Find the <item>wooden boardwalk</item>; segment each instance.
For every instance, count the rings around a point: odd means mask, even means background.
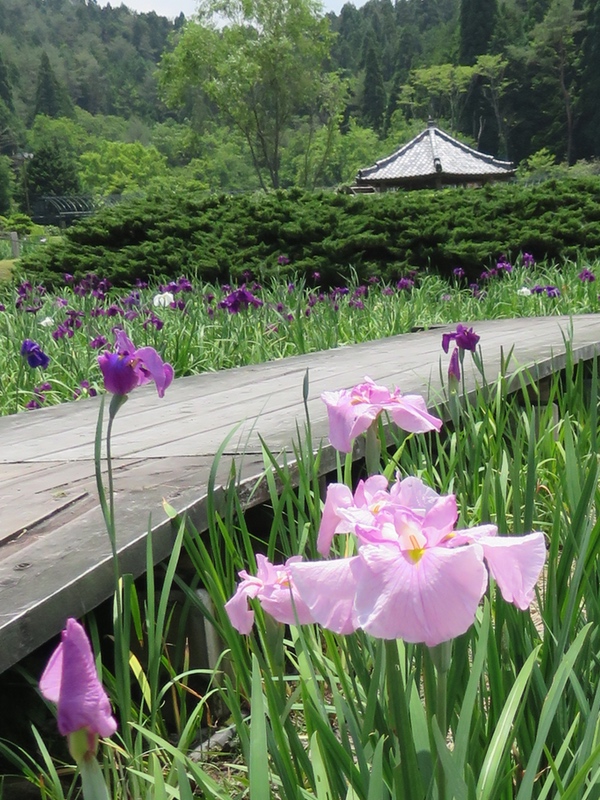
[[[441,334],[454,325],[319,353],[176,380],[161,401],[152,385],[136,390],[118,414],[113,431],[113,448],[118,544],[123,571],[139,575],[144,571],[147,530],[151,524],[156,561],[168,556],[175,535],[162,507],[163,497],[179,511],[187,510],[199,529],[206,529],[206,491],[210,468],[223,441],[234,430],[220,463],[219,480],[225,483],[234,457],[242,489],[253,486],[264,469],[260,436],[274,453],[290,452],[297,425],[304,427],[303,380],[309,370],[309,409],[315,446],[327,440],[327,420],[321,392],[353,386],[367,375],[378,383],[427,396],[432,405],[440,396],[440,360],[445,374],[449,357],[441,352]],[[81,616],[111,595],[113,583],[109,545],[96,496],[93,455],[99,399],[95,398],[0,419],[0,673],[62,629],[66,616]],[[565,338],[571,338],[574,360],[588,360],[600,354],[600,314],[574,317],[553,317],[481,322],[476,323],[487,380],[495,380],[503,357],[513,348],[509,371],[529,366],[536,381],[563,367],[565,362]],[[322,458],[322,472],[334,469],[336,455],[328,444]],[[474,388],[477,377],[468,355],[465,361],[467,390]]]

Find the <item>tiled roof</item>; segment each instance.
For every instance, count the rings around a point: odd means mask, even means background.
[[[398,180],[439,175],[464,176],[481,176],[496,175],[506,177],[514,172],[514,165],[510,162],[501,161],[471,148],[455,139],[431,123],[424,131],[391,155],[379,161],[374,166],[358,171],[357,182],[373,181]]]

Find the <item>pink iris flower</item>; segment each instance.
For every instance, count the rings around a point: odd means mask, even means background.
[[[258,554],[256,558],[257,564],[257,573],[254,577],[243,570],[238,574],[241,580],[234,595],[224,606],[234,628],[244,635],[249,634],[254,622],[254,612],[248,605],[248,599],[258,599],[263,609],[277,621],[286,624],[307,624],[314,621],[308,608],[299,595],[293,583],[290,566],[301,559],[300,555],[292,557],[283,565],[274,566],[264,555]]]
[[[354,493],[344,484],[332,483],[328,485],[317,541],[317,550],[324,556],[328,556],[334,535],[356,533],[356,525],[371,526],[384,515],[390,516],[394,507],[402,504],[403,498],[399,496],[401,485],[405,495],[411,479],[397,482],[388,490],[388,480],[382,475],[375,475],[359,482]]]
[[[332,392],[325,392],[321,396],[327,407],[329,422],[329,439],[334,448],[342,452],[351,452],[353,440],[366,431],[382,412],[387,412],[397,426],[409,432],[418,433],[441,429],[442,421],[429,413],[424,398],[418,395],[402,395],[397,388],[392,393],[385,387],[376,384],[367,376],[364,382],[351,389]]]
[[[40,680],[40,689],[43,696],[57,705],[58,728],[62,735],[69,736],[83,730],[88,734],[88,752],[96,753],[98,736],[107,738],[116,732],[117,724],[112,714],[109,699],[99,680],[89,640],[83,627],[74,619],[69,618],[61,635],[61,641],[50,658]]]
[[[115,336],[115,352],[103,352],[98,358],[98,362],[103,375],[105,387],[108,392],[118,395],[128,395],[134,388],[154,380],[159,397],[163,397],[166,390],[173,380],[174,374],[173,368],[169,363],[164,363],[155,349],[151,347],[144,347],[137,349],[123,330],[118,330]]]
[[[543,533],[498,537],[496,525],[486,525],[459,531],[453,530],[458,514],[454,495],[440,496],[413,477],[400,483],[408,483],[402,505],[376,519],[371,526],[355,525],[359,554],[350,558],[321,562],[293,564],[291,570],[296,588],[317,622],[339,633],[346,631],[325,622],[334,586],[338,620],[343,620],[345,627],[360,628],[377,638],[397,639],[434,646],[464,633],[474,621],[478,606],[487,588],[489,575],[493,576],[504,599],[525,611],[533,599],[537,582],[545,561],[546,553]]]

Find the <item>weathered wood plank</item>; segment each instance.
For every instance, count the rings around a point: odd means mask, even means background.
[[[235,427],[218,470],[218,482],[225,483],[234,457],[241,483],[247,493],[264,470],[259,435],[275,454],[287,450],[304,424],[302,383],[309,369],[309,407],[314,445],[327,437],[326,410],[320,399],[321,392],[351,386],[367,375],[388,386],[397,385],[406,393],[428,393],[432,402],[441,397],[440,370],[445,375],[448,359],[440,350],[441,333],[454,326],[252,366],[177,380],[161,401],[151,386],[136,390],[115,421],[113,447],[120,557],[123,569],[139,576],[144,569],[148,523],[150,516],[155,560],[168,556],[174,534],[160,504],[165,498],[180,511],[187,510],[199,529],[206,529],[206,482],[216,452]],[[0,515],[2,535],[12,540],[0,547],[0,672],[61,629],[67,615],[80,616],[112,593],[110,549],[96,498],[93,462],[94,433],[100,401],[96,398],[0,419]],[[535,380],[565,365],[565,340],[572,323],[574,360],[593,358],[600,353],[600,315],[584,315],[572,320],[558,317],[476,323],[488,379],[495,379],[503,359],[513,347],[510,373],[522,366],[530,366]],[[465,359],[465,383],[468,394],[481,379]],[[332,470],[336,456],[330,447],[324,449],[322,471]],[[260,492],[251,502],[261,502]]]

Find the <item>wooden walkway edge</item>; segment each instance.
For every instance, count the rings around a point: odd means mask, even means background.
[[[200,530],[206,529],[206,495],[209,472],[221,444],[230,436],[218,469],[217,483],[226,484],[233,458],[242,491],[249,492],[264,470],[260,437],[275,454],[288,453],[305,420],[302,389],[305,373],[309,370],[309,409],[314,445],[325,444],[321,466],[323,475],[335,468],[335,452],[327,443],[327,414],[320,393],[355,385],[367,375],[380,384],[427,396],[431,406],[441,398],[440,371],[445,375],[449,358],[441,352],[441,335],[454,325],[348,347],[176,380],[161,401],[151,385],[134,391],[117,416],[113,433],[113,447],[118,543],[122,571],[139,576],[145,569],[147,531],[151,528],[155,561],[163,560],[170,552],[176,534],[162,507],[163,497],[180,512],[186,511]],[[60,631],[68,616],[79,617],[112,595],[113,583],[110,548],[96,495],[93,456],[98,397],[0,419],[0,673]],[[476,322],[487,380],[494,381],[504,358],[512,351],[508,373],[527,367],[536,381],[564,367],[567,338],[571,343],[573,361],[588,360],[600,355],[600,314]],[[478,377],[467,354],[464,371],[467,393],[474,389]],[[245,499],[249,506],[262,501],[260,496]]]

